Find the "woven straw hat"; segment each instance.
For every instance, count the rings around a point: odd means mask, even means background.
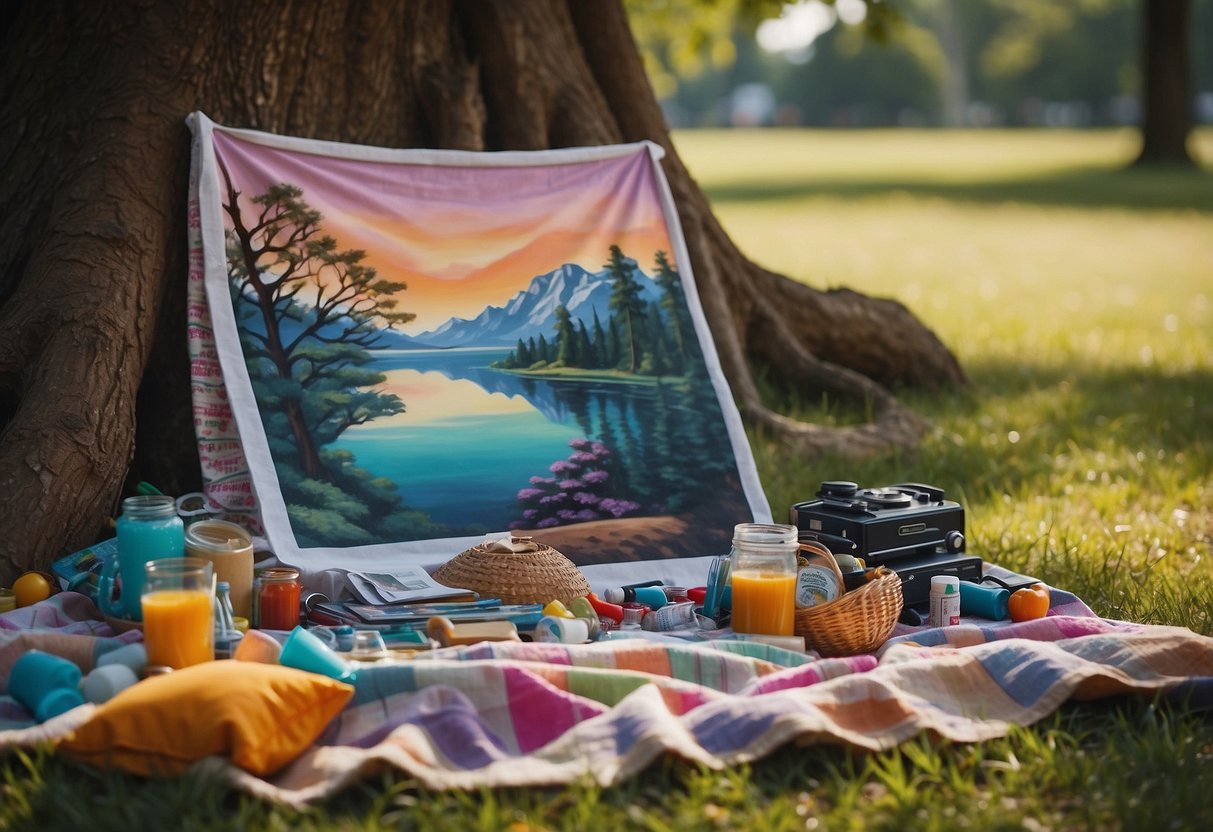
[[[535,542],[529,537],[512,536],[509,540],[486,541],[463,552],[444,564],[433,573],[435,579],[448,586],[473,590],[483,597],[498,598],[505,604],[546,603],[556,599],[566,604],[586,595],[592,590],[583,575],[569,559],[552,547]]]

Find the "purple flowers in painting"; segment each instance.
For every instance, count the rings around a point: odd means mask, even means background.
[[[568,442],[573,451],[567,459],[554,462],[549,468],[552,477],[531,476],[529,486],[519,490],[516,496],[522,508],[521,519],[511,524],[511,528],[549,528],[559,525],[634,516],[642,510],[642,504],[610,493],[612,478],[609,470],[612,454],[604,444],[586,439],[574,439]]]

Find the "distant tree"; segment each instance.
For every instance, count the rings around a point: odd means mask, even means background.
[[[675,347],[675,352],[680,364],[684,364],[689,357],[698,354],[698,344],[682,284],[680,275],[670,262],[665,251],[657,251],[655,257],[658,272],[654,280],[663,291],[659,304],[665,315]]]
[[[601,322],[596,309],[593,314],[593,332],[592,341],[594,353],[594,363],[599,368],[606,368],[611,366],[608,339]]]
[[[1192,125],[1190,38],[1192,11],[1192,0],[1142,0],[1142,56],[1144,91],[1143,100],[1142,147],[1135,164],[1166,163],[1190,166],[1195,164],[1188,152],[1187,144]],[[1213,34],[1205,32],[1207,47]]]
[[[618,245],[611,245],[610,250],[610,257],[606,266],[611,275],[612,291],[608,307],[614,312],[614,316],[620,323],[622,337],[626,339],[627,360],[626,367],[628,372],[636,373],[640,360],[639,336],[645,313],[645,302],[640,296],[643,289],[634,276],[637,267],[635,261],[624,254]]]
[[[579,318],[578,323],[576,339],[576,343],[577,347],[575,351],[577,358],[577,366],[589,369],[595,368],[595,359],[593,346],[590,340],[584,321]]]
[[[619,368],[623,360],[624,355],[623,340],[617,318],[613,315],[608,318],[607,357],[606,367]]]
[[[575,332],[569,312],[565,305],[559,304],[555,311],[555,362],[567,366],[574,364]]]
[[[861,51],[857,38],[831,31],[812,46],[816,54],[810,63],[785,72],[788,93],[812,113],[812,123],[830,123],[829,112],[848,104],[851,111],[877,115],[874,123],[894,123],[899,108],[889,94],[892,87],[905,106],[938,108],[942,124],[969,124],[968,106],[974,100],[1001,99],[1005,107],[1019,107],[1031,89],[1036,96],[1064,100],[1095,96],[1106,99],[1118,91],[1140,93],[1142,147],[1136,163],[1164,162],[1193,165],[1187,146],[1192,124],[1191,46],[1194,33],[1192,0],[1083,0],[1079,2],[1021,0],[978,3],[955,0],[864,0],[868,11],[857,33],[884,48]],[[680,81],[709,70],[726,79],[735,71],[731,64],[747,55],[730,40],[735,33],[747,39],[759,21],[780,14],[781,0],[716,0],[712,15],[696,13],[703,4],[694,0],[628,0],[650,74],[667,96],[677,89]],[[1109,66],[1109,43],[1120,40],[1134,9],[1138,28],[1137,47]],[[805,83],[805,74],[829,78],[828,85]],[[1092,77],[1091,66],[1105,65],[1104,78]],[[1123,80],[1135,68],[1142,87]],[[925,95],[925,86],[937,87],[938,95]],[[1106,18],[1102,34],[1093,27]]]

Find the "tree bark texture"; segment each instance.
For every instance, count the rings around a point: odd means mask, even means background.
[[[220,123],[291,135],[391,147],[514,150],[653,140],[666,148],[665,167],[686,234],[695,278],[727,377],[749,424],[763,426],[797,453],[870,454],[912,446],[925,427],[890,391],[895,385],[936,386],[964,383],[964,374],[948,350],[901,305],[844,290],[820,291],[757,267],[742,256],[713,216],[707,200],[677,156],[641,64],[620,0],[135,0],[81,3],[31,0],[5,6],[0,64],[0,216],[0,584],[103,537],[122,496],[143,478],[174,494],[199,486],[185,345],[186,207],[190,137],[183,118],[197,109]],[[764,364],[778,385],[872,403],[872,422],[834,429],[796,421],[766,407],[751,372]]]

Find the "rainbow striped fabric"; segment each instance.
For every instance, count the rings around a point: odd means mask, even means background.
[[[328,796],[385,765],[399,768],[432,789],[557,784],[588,777],[606,785],[625,780],[665,753],[716,769],[756,760],[786,744],[847,744],[871,750],[886,749],[926,731],[955,742],[979,742],[1042,719],[1066,701],[1129,694],[1159,696],[1196,708],[1213,707],[1213,640],[1182,628],[1140,625],[1097,618],[1078,600],[1059,592],[1049,617],[1020,624],[965,623],[944,629],[902,628],[876,655],[824,660],[745,642],[659,643],[632,639],[585,645],[498,643],[435,651],[407,661],[365,666],[358,674],[355,696],[308,751],[268,779],[254,777],[221,758],[203,759],[198,768],[219,772],[235,787],[262,798],[298,805]],[[52,738],[88,716],[69,711],[62,725],[0,732],[0,747]]]

